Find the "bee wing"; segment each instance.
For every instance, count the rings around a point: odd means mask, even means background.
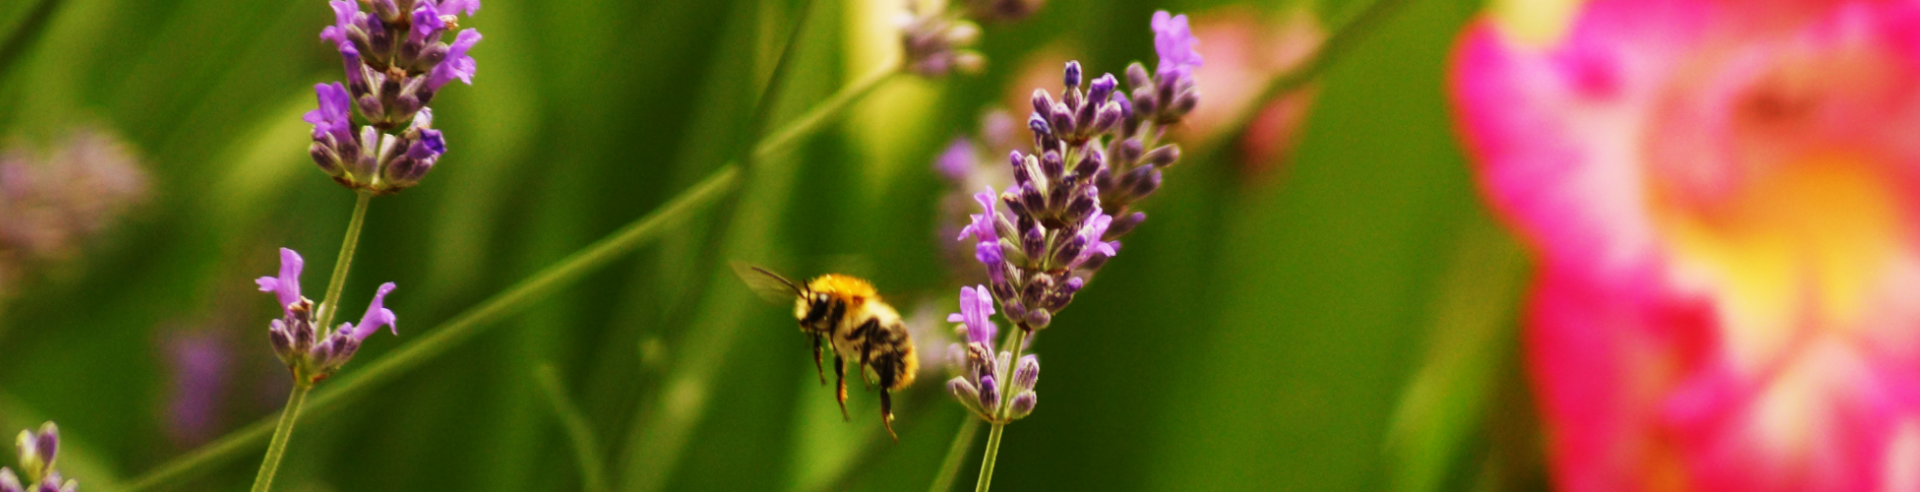
[[[776,304],[783,304],[792,303],[795,298],[803,293],[803,288],[798,284],[764,268],[735,261],[731,264],[735,272],[752,291],[763,299]]]

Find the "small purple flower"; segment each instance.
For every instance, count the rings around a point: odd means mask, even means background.
[[[975,343],[991,345],[997,334],[997,327],[989,317],[995,313],[992,296],[985,286],[962,287],[960,295],[960,312],[948,315],[947,322],[964,323],[968,343]]]
[[[974,199],[982,206],[983,214],[970,214],[971,223],[961,230],[961,234],[956,240],[966,240],[969,236],[978,242],[993,242],[998,240],[997,230],[999,226],[997,222],[1001,220],[995,205],[997,201],[997,194],[990,185],[984,192],[975,194]]]
[[[359,13],[357,3],[352,0],[332,0],[328,3],[336,15],[336,23],[323,29],[320,35],[321,39],[334,43],[337,49],[343,52],[354,49],[349,33],[354,26],[355,14]]]
[[[1198,40],[1192,35],[1186,15],[1170,15],[1166,10],[1156,12],[1152,18],[1151,26],[1155,36],[1154,42],[1159,61],[1157,72],[1163,77],[1190,77],[1193,69],[1202,66],[1202,59],[1197,50]]]
[[[435,92],[456,77],[470,86],[477,67],[476,62],[467,53],[482,37],[477,30],[469,28],[461,31],[447,51],[446,58],[435,67],[427,81],[428,89]]]
[[[255,280],[262,292],[274,292],[283,310],[287,310],[290,317],[293,306],[303,300],[300,290],[299,280],[304,264],[303,258],[296,252],[287,248],[280,248],[281,266],[277,277],[264,276]]]
[[[384,307],[384,300],[387,295],[396,288],[396,284],[388,282],[379,286],[376,295],[358,324],[351,324],[343,325],[340,329],[350,332],[356,341],[362,341],[383,326],[389,327],[392,333],[397,336],[397,317],[392,311]]]
[[[337,329],[327,330],[317,318],[313,302],[299,295],[299,276],[303,261],[292,249],[281,248],[282,264],[279,277],[262,277],[256,280],[263,292],[274,292],[283,303],[283,317],[269,322],[269,340],[275,352],[289,368],[299,384],[312,384],[334,373],[352,357],[362,341],[383,326],[388,327],[397,335],[396,315],[384,306],[385,297],[396,287],[392,282],[382,284],[359,323],[343,323]],[[337,311],[339,306],[325,306],[326,310]]]

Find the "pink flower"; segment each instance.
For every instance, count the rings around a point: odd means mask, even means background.
[[[1528,361],[1549,437],[1554,479],[1561,490],[1870,491],[1920,489],[1920,2],[1874,2],[1658,0],[1595,0],[1582,5],[1561,37],[1545,46],[1522,42],[1485,19],[1468,28],[1456,50],[1451,83],[1461,128],[1489,201],[1533,247],[1540,271],[1526,316]]]

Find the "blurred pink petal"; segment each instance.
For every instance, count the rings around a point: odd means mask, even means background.
[[[1529,315],[1529,364],[1550,436],[1555,481],[1563,490],[1878,491],[1900,484],[1920,485],[1919,462],[1894,460],[1919,451],[1920,420],[1920,192],[1920,19],[1916,2],[1600,0],[1584,4],[1556,45],[1529,46],[1485,19],[1469,27],[1457,46],[1451,83],[1460,126],[1488,199],[1533,247],[1541,268]]]

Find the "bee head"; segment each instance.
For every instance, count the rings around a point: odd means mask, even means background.
[[[827,293],[809,290],[800,292],[795,305],[795,315],[803,327],[811,326],[823,320],[831,309],[832,299]]]

